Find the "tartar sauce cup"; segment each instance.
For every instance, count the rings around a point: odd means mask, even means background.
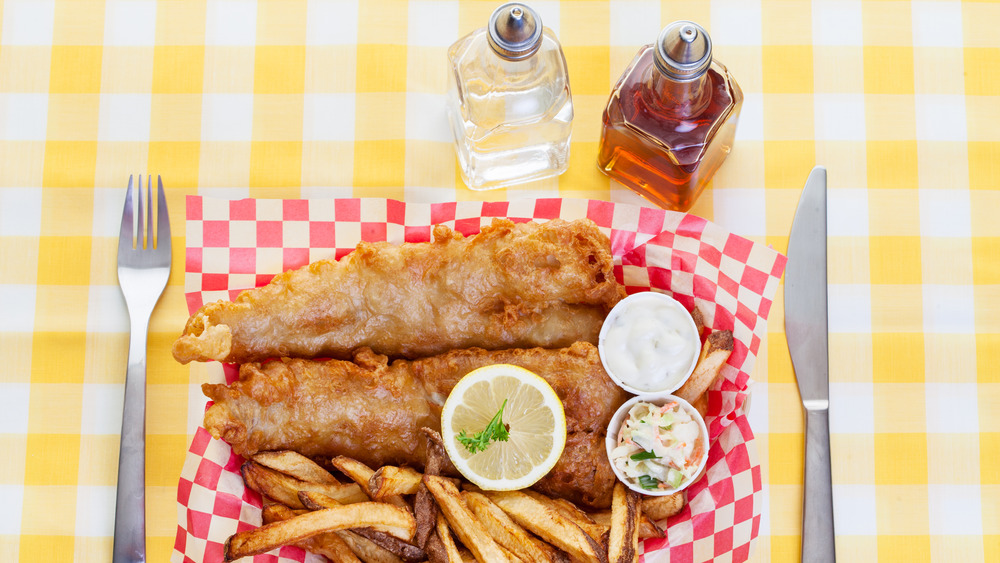
[[[599,355],[605,370],[614,382],[630,393],[637,395],[662,395],[672,393],[683,385],[695,369],[700,354],[701,342],[697,327],[691,315],[683,305],[666,294],[649,291],[629,295],[612,309],[602,326],[598,343]]]
[[[627,401],[618,409],[607,427],[606,442],[606,451],[609,462],[617,478],[630,489],[644,495],[655,496],[666,496],[685,489],[695,482],[704,474],[710,446],[708,430],[703,418],[693,406],[682,398],[667,394],[656,397],[648,396],[637,396]],[[677,404],[698,426],[700,445],[694,449],[701,454],[697,456],[697,462],[691,466],[694,470],[675,487],[656,488],[652,489],[642,487],[635,478],[631,478],[620,469],[613,454],[618,445],[618,438],[621,428],[633,407],[639,403],[649,403],[661,407],[673,402]]]

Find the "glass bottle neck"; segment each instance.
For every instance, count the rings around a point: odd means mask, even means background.
[[[663,75],[654,65],[650,65],[650,74],[646,82],[646,91],[650,94],[652,102],[659,106],[662,113],[678,119],[686,119],[698,116],[708,107],[711,100],[712,89],[708,71],[696,79],[689,81],[677,81]]]

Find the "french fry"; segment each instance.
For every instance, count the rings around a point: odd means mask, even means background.
[[[480,563],[470,551],[462,546],[455,543],[454,539],[445,517],[439,512],[437,516],[437,521],[440,527],[432,537],[441,548],[443,552],[442,558],[438,559],[438,563]],[[441,541],[441,537],[447,538]],[[432,559],[431,563],[435,563]]]
[[[686,382],[673,394],[691,403],[694,402],[708,390],[719,375],[723,366],[733,351],[734,343],[732,332],[727,330],[723,331],[716,330],[710,333],[703,346],[697,363],[693,372]]]
[[[463,491],[462,497],[472,512],[494,540],[501,546],[520,559],[528,562],[552,563],[552,557],[536,544],[531,536],[496,505],[484,495],[474,491]]]
[[[599,544],[606,544],[606,535],[610,527],[610,511],[608,511],[608,518],[601,522],[597,522],[587,513],[566,499],[554,498],[532,490],[523,490],[519,492],[529,496],[555,510],[562,516],[578,526]],[[471,492],[484,493],[486,492],[470,482],[462,482],[463,491]],[[543,550],[549,546],[543,542],[535,542],[541,545]],[[559,553],[558,550],[547,551],[552,558],[552,553]]]
[[[376,544],[392,553],[403,561],[415,563],[425,561],[427,556],[424,550],[416,546],[398,539],[384,532],[376,531],[369,528],[353,528],[352,531],[357,534],[370,540]]]
[[[691,315],[696,325],[697,332],[700,337],[703,332],[705,327],[704,320],[704,316],[701,310],[696,307],[691,311]]]
[[[320,534],[357,527],[368,527],[388,533],[404,540],[410,540],[415,530],[415,523],[413,517],[409,512],[384,503],[364,502],[310,512],[285,520],[268,524],[256,529],[236,533],[227,540],[225,547],[225,560],[230,561],[252,555],[263,553],[284,545],[293,544]]]
[[[363,492],[370,496],[370,490],[368,486],[368,482],[374,472],[369,466],[355,459],[344,456],[338,456],[330,459],[330,464],[360,486]]]
[[[520,525],[554,546],[568,553],[570,557],[579,561],[607,563],[607,555],[601,546],[577,525],[563,516],[555,508],[520,491],[487,491],[483,493]]]
[[[664,531],[652,520],[644,513],[640,511],[639,528],[639,539],[661,538],[665,537]],[[598,524],[602,526],[607,526],[610,530],[611,518],[611,510],[602,511],[589,513],[589,516]],[[644,497],[641,507],[645,505],[646,501]]]
[[[683,491],[665,496],[649,496],[644,498],[642,504],[642,510],[652,521],[660,521],[676,514],[682,510],[685,504],[684,495]]]
[[[320,538],[327,538],[332,535],[348,546],[350,550],[365,563],[404,563],[404,560],[369,539],[358,534],[353,530],[340,530],[327,534],[323,534],[296,544],[306,550],[322,554],[332,559],[331,555],[313,549],[306,543],[312,541],[321,542]],[[288,519],[296,515],[307,513],[306,509],[291,509],[281,504],[273,504],[263,508],[262,515],[264,524]],[[375,534],[381,534],[387,537],[391,537],[384,533],[371,531]],[[336,501],[326,497],[332,506]]]
[[[345,504],[367,501],[368,499],[357,484],[324,484],[305,482],[269,468],[252,461],[247,461],[241,468],[241,473],[248,487],[261,494],[292,508],[304,508],[298,498],[298,491],[316,491],[336,499]]]
[[[661,538],[665,537],[664,530],[659,526],[644,513],[640,511],[639,520],[638,531],[640,539]],[[640,508],[645,501],[645,500],[640,504]]]
[[[262,452],[254,455],[252,459],[259,464],[290,476],[302,481],[313,483],[335,485],[340,483],[331,473],[310,459],[294,451],[285,450],[281,451]]]
[[[575,521],[578,520],[593,523],[595,522],[587,513],[568,500],[560,498],[548,497],[559,512]],[[524,491],[528,493],[534,493],[533,496],[540,497],[547,496],[533,491]]]
[[[427,544],[433,533],[436,526],[438,511],[437,505],[427,487],[421,482],[414,501],[414,511],[417,528],[415,536],[415,542],[417,546],[427,549]],[[421,429],[425,433],[426,445],[426,459],[424,473],[431,475],[439,475],[447,456],[442,443],[440,435],[432,429],[425,427]]]
[[[424,475],[424,483],[436,500],[441,511],[447,519],[449,526],[456,534],[465,546],[470,549],[477,560],[484,563],[505,562],[509,560],[483,526],[475,517],[466,505],[460,493],[454,483],[450,480],[440,476]]]
[[[525,490],[524,493],[553,508],[560,514],[578,526],[593,539],[600,544],[605,544],[606,537],[609,527],[599,525],[584,512],[577,507],[571,502],[564,499],[555,499],[534,491],[529,490]]]
[[[511,563],[523,563],[522,559],[518,557],[512,552],[507,549],[504,546],[500,545],[499,546],[501,550]]]
[[[336,508],[344,504],[324,494],[311,491],[299,491],[298,498],[303,506],[310,511],[316,511],[331,508]]]
[[[306,513],[309,510],[301,509],[291,509],[286,506],[279,503],[275,503],[264,507],[262,510],[262,518],[263,524],[268,524],[272,522],[284,520],[294,516]]]
[[[619,482],[614,487],[611,513],[612,517],[608,545],[608,557],[609,563],[635,563],[638,558],[638,519],[641,501],[638,493],[632,491]]]
[[[446,454],[446,450],[443,439],[439,432],[427,427],[421,428],[428,440],[428,445],[429,449],[433,444],[433,449],[441,453],[440,461],[441,465],[438,469],[438,474],[445,474],[449,475],[458,473],[457,469]],[[428,455],[430,455],[432,450],[428,449]]]
[[[414,504],[414,512],[416,523],[416,532],[414,541],[417,546],[427,549],[427,544],[434,531],[438,510],[431,494],[425,488],[418,492]]]
[[[331,464],[338,470],[355,482],[368,497],[377,500],[383,501],[398,507],[408,509],[409,505],[398,495],[387,496],[382,499],[375,499],[371,491],[369,484],[371,478],[375,471],[360,461],[344,456],[339,456],[330,460]]]
[[[437,538],[444,549],[444,563],[461,563],[463,558],[452,536],[451,531],[444,516],[439,512],[436,518],[435,529]]]
[[[428,557],[428,563],[449,563],[449,556],[445,546],[436,531],[430,535],[424,547]]]
[[[707,416],[708,408],[708,395],[707,391],[690,404],[698,411],[698,412],[703,418]]]
[[[366,563],[404,563],[402,560],[372,541],[349,530],[341,530],[334,533],[344,541],[356,555]]]
[[[398,539],[389,533],[368,528],[356,527],[352,531],[378,545],[403,561],[422,561],[426,559],[426,555],[423,549]],[[342,506],[337,501],[320,493],[305,491],[301,491],[298,496],[303,505],[312,510],[320,510]],[[403,510],[409,511],[408,507],[404,507]]]
[[[330,533],[308,539],[298,543],[297,545],[307,551],[325,556],[333,563],[363,563],[344,540],[340,536],[335,533]]]
[[[409,495],[417,493],[421,484],[422,474],[409,467],[382,466],[371,476],[369,483],[369,487],[374,499],[381,501],[388,496],[399,495]]]
[[[295,545],[307,551],[328,557],[333,563],[363,563],[360,559],[356,556],[347,543],[334,532],[318,535],[296,543]],[[265,509],[264,520],[267,523],[287,520],[295,517],[297,512],[282,505],[275,504]]]

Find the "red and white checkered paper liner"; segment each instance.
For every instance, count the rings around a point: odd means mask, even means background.
[[[545,199],[504,202],[462,202],[419,204],[380,199],[234,200],[189,196],[187,202],[185,289],[188,307],[193,314],[203,303],[233,298],[243,289],[264,285],[277,273],[321,259],[342,258],[361,241],[419,242],[431,240],[432,225],[443,224],[470,236],[499,216],[517,221],[590,218],[610,237],[617,275],[631,293],[653,289],[667,292],[689,308],[701,308],[708,328],[733,330],[735,348],[724,371],[724,379],[710,391],[708,420],[712,440],[706,474],[688,490],[688,504],[681,513],[667,520],[667,538],[645,541],[642,559],[647,562],[746,561],[759,531],[762,481],[753,435],[742,410],[758,348],[766,332],[766,320],[787,259],[774,250],[728,232],[701,218],[686,214],[592,200]],[[238,470],[243,461],[226,443],[213,439],[204,428],[198,428],[183,466],[178,487],[179,522],[172,562],[221,562],[225,540],[234,532],[260,526],[261,497],[245,487]],[[322,561],[320,557],[290,546],[253,559],[257,562]],[[220,370],[229,383],[237,377],[235,368]]]

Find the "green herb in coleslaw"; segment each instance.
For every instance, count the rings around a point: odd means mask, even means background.
[[[611,457],[617,469],[635,485],[647,490],[675,489],[698,472],[704,446],[698,423],[676,402],[671,401],[662,406],[646,402],[636,403],[630,410],[620,429]]]

